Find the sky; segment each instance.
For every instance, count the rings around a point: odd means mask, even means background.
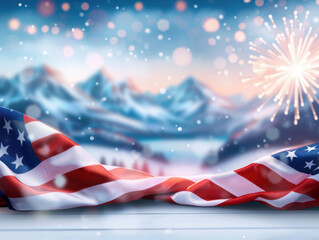
[[[318,18],[315,14],[319,9],[318,0],[202,0],[198,1],[152,0],[137,1],[131,0],[70,0],[0,0],[0,75],[10,77],[27,67],[46,64],[59,71],[65,76],[65,82],[70,84],[85,80],[103,67],[115,81],[132,79],[141,91],[159,92],[169,86],[178,84],[186,78],[192,76],[206,84],[218,93],[227,96],[238,94],[253,96],[257,93],[252,86],[242,83],[242,80],[254,74],[249,63],[249,41],[256,42],[260,37],[271,38],[264,24],[268,20],[268,15],[272,14],[279,27],[283,17],[291,18],[295,9],[301,17],[310,9],[309,22],[314,28],[318,27]]]

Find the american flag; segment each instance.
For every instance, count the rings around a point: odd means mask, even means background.
[[[27,116],[9,109],[0,108],[0,204],[16,210],[51,210],[125,202],[145,198],[161,200],[179,204],[198,206],[222,206],[238,204],[251,201],[257,201],[278,209],[300,209],[319,205],[319,145],[314,144],[278,153],[271,156],[267,156],[245,167],[230,172],[219,174],[211,174],[189,177],[155,176],[142,172],[126,168],[100,164],[94,159],[80,146],[58,131],[38,121]]]

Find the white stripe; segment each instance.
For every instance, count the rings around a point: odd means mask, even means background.
[[[311,175],[307,178],[309,179],[313,179],[319,182],[319,174],[315,174],[317,175]]]
[[[234,195],[238,197],[244,195],[252,193],[260,192],[264,192],[264,190],[260,188],[245,178],[232,171],[230,172],[214,175],[208,179],[212,181],[212,182],[218,185]]]
[[[40,195],[18,198],[9,198],[10,202],[16,210],[47,210],[62,209],[78,207],[83,206],[93,206],[105,203],[113,200],[121,196],[126,193],[138,191],[141,191],[159,184],[167,180],[167,177],[157,177],[155,178],[150,178],[135,180],[118,180],[106,183],[93,186],[74,193],[52,192]]]
[[[298,193],[291,191],[291,192],[284,196],[284,197],[277,199],[271,200],[260,197],[259,196],[256,200],[265,202],[275,207],[280,208],[284,207],[285,206],[290,203],[296,202],[301,203],[307,202],[316,200],[306,195]]]
[[[25,173],[17,174],[13,172],[0,160],[0,177],[7,176],[15,176],[17,179],[25,184],[32,186],[36,186],[41,185],[53,179],[57,176],[74,170],[82,167],[99,164],[96,160],[89,155],[81,146],[75,146],[59,154],[47,159],[41,163],[33,169]],[[110,169],[107,165],[106,169]]]
[[[306,174],[298,171],[288,165],[277,159],[271,156],[267,156],[262,158],[255,162],[256,163],[262,164],[270,169],[275,172],[283,178],[290,182],[294,184],[298,184],[309,176],[309,174]]]
[[[107,170],[111,170],[115,169],[120,168],[119,166],[105,165],[100,164]]]
[[[37,121],[33,121],[26,124],[25,125],[26,130],[27,130],[30,141],[33,142],[40,139],[55,133],[60,133],[57,130],[50,127],[46,125],[41,122]]]
[[[195,194],[191,192],[187,191],[182,191],[172,195],[171,197],[175,203],[179,204],[197,206],[215,206],[224,202],[228,200],[229,199],[223,199],[211,200],[207,201],[201,198]]]

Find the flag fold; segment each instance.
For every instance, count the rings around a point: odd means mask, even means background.
[[[186,205],[201,206],[224,206],[238,204],[251,201],[257,201],[277,209],[300,209],[319,205],[319,145],[313,144],[266,156],[247,166],[227,173],[183,177],[179,176],[155,176],[139,171],[116,166],[102,165],[92,157],[80,146],[60,132],[34,119],[10,109],[0,108],[0,204],[9,208],[22,211],[35,210],[51,210],[90,206],[131,201],[143,198],[148,198]]]

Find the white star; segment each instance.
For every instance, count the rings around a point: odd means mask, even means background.
[[[23,156],[19,158],[17,154],[16,155],[16,160],[11,163],[15,165],[15,169],[16,169],[20,166],[24,166],[22,162],[23,158]]]
[[[286,151],[289,153],[285,156],[288,157],[289,157],[292,162],[293,160],[293,158],[296,157],[297,159],[297,156],[295,154],[296,150],[294,151]]]
[[[307,149],[304,150],[309,152],[308,153],[312,151],[313,150],[317,150],[316,147],[317,146],[309,147],[311,146],[307,146]]]
[[[6,119],[4,119],[5,123],[4,127],[2,128],[7,130],[7,134],[9,135],[9,131],[12,130],[11,125],[10,127],[10,122],[12,121],[8,120],[10,121],[6,121]]]
[[[8,154],[7,150],[9,146],[8,144],[5,148],[1,142],[0,151],[0,158],[4,155],[6,154],[7,156]]]
[[[19,128],[18,130],[19,135],[17,139],[18,140],[19,140],[21,144],[22,147],[24,141],[25,141],[24,135],[24,131],[20,132]]]
[[[317,165],[313,163],[313,160],[309,161],[311,162],[305,162],[306,164],[307,165],[303,168],[309,168],[311,171],[312,166]]]

